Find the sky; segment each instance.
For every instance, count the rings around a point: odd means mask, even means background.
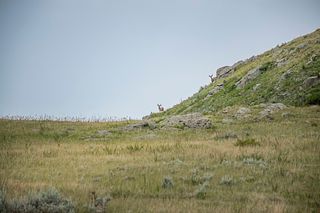
[[[210,83],[209,74],[215,74],[216,69],[259,54],[277,45],[313,31],[320,27],[320,0],[244,0],[240,1],[230,0],[0,0],[0,116],[34,116],[47,115],[59,117],[123,117],[138,118],[156,111],[158,102],[166,108],[174,106],[198,91],[200,87]]]

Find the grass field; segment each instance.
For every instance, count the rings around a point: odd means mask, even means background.
[[[87,212],[91,194],[92,190],[100,196],[108,196],[112,198],[107,207],[108,212],[320,212],[320,106],[292,108],[286,110],[290,116],[282,117],[280,111],[272,121],[267,120],[257,121],[251,120],[237,121],[231,124],[224,124],[214,117],[214,128],[206,130],[157,129],[153,130],[145,129],[124,132],[121,128],[131,122],[120,122],[96,123],[84,122],[31,121],[0,120],[0,179],[1,187],[9,200],[21,199],[30,193],[54,187],[64,196],[72,200],[76,207],[76,212]]]

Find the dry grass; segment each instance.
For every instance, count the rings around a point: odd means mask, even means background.
[[[289,109],[296,116],[286,119],[277,119],[270,121],[236,123],[230,125],[218,124],[214,130],[145,130],[129,132],[121,132],[114,129],[127,123],[77,123],[41,121],[0,121],[0,183],[10,199],[26,196],[29,192],[54,187],[75,202],[79,213],[87,211],[90,192],[94,191],[99,195],[110,195],[112,199],[108,206],[108,212],[191,212],[304,212],[319,211],[320,205],[320,112],[319,107]],[[260,146],[235,146],[237,140],[247,138],[256,140]],[[172,188],[162,188],[163,177],[171,176],[174,183]],[[100,136],[95,132],[102,129],[111,130],[112,135]],[[221,179],[226,176],[230,179],[230,184],[221,184]],[[196,196],[200,189],[202,196]],[[237,137],[228,137],[231,133]]]

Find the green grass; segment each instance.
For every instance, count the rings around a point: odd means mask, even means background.
[[[227,77],[205,86],[196,93],[184,101],[167,110],[163,113],[156,113],[151,115],[152,118],[162,118],[169,115],[175,115],[196,112],[200,112],[206,114],[219,111],[228,106],[241,105],[246,106],[250,106],[262,103],[282,102],[287,105],[296,106],[304,106],[310,104],[315,104],[319,102],[319,96],[318,92],[320,85],[309,88],[305,88],[303,82],[307,77],[318,75],[320,71],[320,38],[320,31],[319,29],[314,32],[305,36],[300,37],[290,42],[274,48],[259,55],[253,61],[247,61],[238,67],[234,73]],[[252,80],[242,89],[237,89],[235,83],[238,81],[251,70],[258,67],[263,71],[257,78]],[[224,83],[224,89],[215,94],[210,97],[207,97],[210,91],[220,83]],[[293,73],[287,78],[281,80],[281,76],[290,69]],[[281,66],[277,67],[277,60],[284,59],[286,63]],[[296,47],[304,43],[307,46],[301,50]],[[253,88],[257,84],[261,85],[255,92]],[[314,61],[310,61],[312,57]]]
[[[236,143],[235,142],[235,146],[241,146],[239,147],[248,146],[258,146],[260,145],[256,140],[251,138],[249,138],[242,140],[238,139]]]
[[[20,199],[31,193],[53,188],[57,189],[64,197],[72,200],[77,212],[87,212],[90,201],[90,193],[94,191],[99,196],[109,196],[113,198],[107,205],[108,212],[253,212],[261,211],[270,212],[318,212],[320,207],[320,146],[319,142],[320,130],[320,107],[290,108],[285,111],[293,115],[283,119],[281,112],[275,113],[272,121],[267,120],[255,121],[254,117],[228,124],[221,123],[221,118],[227,115],[210,114],[215,125],[215,129],[201,130],[184,129],[168,130],[157,129],[153,130],[145,129],[133,131],[120,131],[119,127],[126,126],[128,122],[92,123],[84,122],[20,121],[0,120],[0,185],[9,200]],[[254,142],[259,142],[259,146],[236,146],[239,141],[250,141],[254,138]],[[98,135],[97,130],[109,130],[112,134]],[[165,180],[167,183],[168,187],[163,187]]]

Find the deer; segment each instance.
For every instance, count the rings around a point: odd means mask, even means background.
[[[95,191],[92,191],[89,196],[90,197],[90,201],[89,205],[91,208],[95,208],[97,195],[96,195]]]
[[[106,212],[107,203],[112,199],[109,197],[98,197],[95,191],[92,191],[90,194],[90,200],[89,207],[93,209],[95,213],[96,211],[97,213],[101,212]]]
[[[215,80],[215,76],[214,78],[212,74],[210,75],[209,76],[211,80],[211,82],[212,84]]]
[[[159,112],[163,112],[164,111],[164,107],[160,104],[157,104],[159,111]]]

